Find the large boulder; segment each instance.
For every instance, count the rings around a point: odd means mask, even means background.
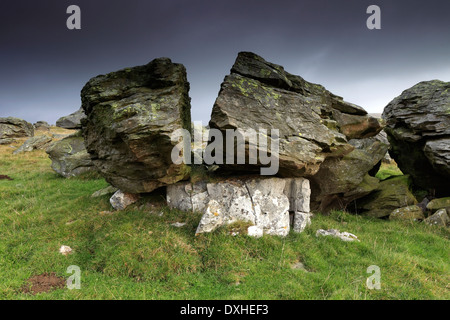
[[[391,146],[390,154],[404,173],[411,175],[415,185],[421,188],[435,192],[437,196],[444,196],[449,195],[450,163],[450,82],[436,80],[419,83],[411,88],[406,90],[386,106],[383,113],[383,117],[386,121],[386,130]]]
[[[0,118],[0,140],[10,138],[15,138],[30,137],[34,136],[34,126],[26,121],[18,118],[10,117],[5,118]]]
[[[302,178],[268,178],[254,177],[242,178],[232,178],[216,182],[199,182],[195,183],[181,182],[167,187],[167,201],[169,206],[184,211],[196,211],[204,213],[195,233],[211,232],[221,226],[236,222],[247,222],[258,230],[257,234],[265,234],[285,236],[290,232],[290,213],[294,214],[294,231],[301,233],[310,222],[309,209],[310,193],[309,180]]]
[[[66,178],[76,176],[88,172],[96,171],[96,168],[91,161],[90,156],[87,152],[84,144],[84,140],[80,131],[59,141],[55,141],[48,147],[46,151],[52,161],[52,165],[51,166],[54,171]]]
[[[109,183],[127,193],[145,193],[189,177],[189,168],[185,163],[175,164],[171,158],[171,151],[178,142],[170,138],[179,129],[191,130],[189,87],[185,67],[180,64],[173,63],[167,58],[158,58],[146,65],[126,69],[93,78],[81,89],[82,107],[87,117],[83,122],[83,132],[87,148],[96,167]]]
[[[56,126],[59,127],[67,129],[81,129],[82,125],[81,126],[81,122],[86,116],[82,108],[80,108],[75,112],[69,115],[59,118],[56,122]]]
[[[209,125],[211,129],[217,129],[224,133],[223,153],[224,159],[221,168],[227,170],[250,172],[260,171],[264,164],[259,157],[255,165],[246,160],[246,164],[234,164],[226,162],[226,129],[233,129],[242,133],[252,130],[264,133],[261,129],[267,130],[268,138],[267,146],[261,145],[261,140],[256,147],[248,143],[245,150],[247,160],[251,149],[271,153],[274,142],[279,141],[279,175],[290,177],[310,177],[317,173],[322,163],[329,157],[339,157],[351,152],[354,148],[351,144],[347,143],[348,139],[363,138],[375,135],[382,129],[380,123],[374,118],[368,116],[366,111],[360,107],[350,103],[326,90],[323,86],[311,83],[287,72],[280,66],[266,61],[254,53],[240,52],[230,74],[226,76],[214,105]],[[272,129],[279,129],[279,140],[274,137]]]

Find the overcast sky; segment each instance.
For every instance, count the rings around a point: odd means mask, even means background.
[[[450,0],[369,0],[277,0],[220,0],[197,1],[191,0],[158,1],[130,0],[41,0],[37,1],[1,0],[0,8],[0,117],[13,116],[32,122],[43,120],[53,123],[60,117],[80,108],[80,90],[90,78],[126,67],[146,64],[155,58],[166,56],[186,66],[191,87],[192,119],[207,123],[222,80],[229,72],[239,51],[253,51],[269,61],[283,65],[288,72],[299,75],[311,82],[319,83],[346,100],[360,105],[371,113],[381,113],[385,105],[404,90],[421,81],[435,79],[450,81]],[[374,4],[381,8],[381,30],[370,30],[366,27],[367,7]],[[81,30],[68,30],[66,9],[73,3],[81,8]]]

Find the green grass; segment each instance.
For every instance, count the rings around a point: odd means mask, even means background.
[[[444,228],[430,227],[424,224],[370,219],[337,211],[328,216],[315,215],[311,226],[301,234],[292,233],[286,238],[271,236],[255,239],[245,235],[231,236],[229,231],[243,226],[230,226],[209,234],[194,236],[201,214],[184,213],[162,206],[155,209],[139,210],[144,200],[121,212],[110,213],[109,197],[91,198],[90,194],[108,185],[105,181],[94,176],[66,179],[57,176],[50,168],[50,161],[43,151],[13,156],[7,146],[0,146],[0,174],[8,175],[15,180],[0,180],[0,299],[449,299],[449,232]],[[81,268],[81,290],[60,289],[35,295],[21,293],[21,288],[29,277],[46,272],[67,278],[66,270],[72,264]],[[334,228],[356,234],[361,241],[349,243],[332,238],[316,238],[315,233],[318,228]],[[381,267],[381,290],[366,289],[367,269],[371,264]],[[61,245],[68,245],[75,251],[65,257],[57,251]],[[291,269],[291,264],[302,261],[309,272]],[[176,228],[170,225],[175,222],[187,222],[183,228]]]

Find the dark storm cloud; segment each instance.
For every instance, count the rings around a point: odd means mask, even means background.
[[[79,91],[91,77],[126,67],[144,64],[157,57],[166,56],[186,66],[191,89],[193,119],[207,122],[221,82],[230,69],[238,52],[246,50],[256,52],[268,60],[283,65],[289,72],[301,75],[307,80],[325,85],[328,89],[350,101],[361,105],[371,112],[381,112],[384,106],[403,90],[420,81],[436,78],[447,81],[450,77],[450,24],[449,20],[450,4],[447,0],[411,1],[346,0],[284,1],[241,0],[237,1],[140,1],[136,0],[118,1],[55,0],[29,1],[3,1],[0,5],[0,116],[17,116],[31,121],[44,120],[54,123],[58,117],[75,111],[80,105]],[[66,8],[73,3],[80,6],[82,14],[82,30],[70,31],[66,28]],[[366,8],[372,4],[380,5],[382,12],[382,30],[368,30],[366,26]]]

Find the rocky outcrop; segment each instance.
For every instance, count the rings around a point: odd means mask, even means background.
[[[67,129],[81,129],[82,125],[81,126],[81,121],[86,118],[86,116],[82,108],[80,108],[80,109],[73,113],[69,115],[59,118],[56,122],[56,126],[59,127]]]
[[[294,231],[302,232],[306,226],[310,224],[309,206],[310,194],[309,181],[302,178],[258,178],[235,178],[213,183],[200,182],[193,184],[186,182],[176,184],[167,187],[167,201],[169,206],[185,211],[196,211],[204,213],[197,229],[197,233],[211,232],[221,226],[240,221],[249,223],[254,227],[248,231],[255,235],[267,234],[285,236],[290,232],[290,212],[294,213]]]
[[[78,132],[59,141],[55,141],[48,147],[46,151],[52,161],[52,169],[59,174],[66,178],[76,176],[86,172],[97,171],[91,160],[89,155],[86,150],[84,144],[84,140],[80,132]]]
[[[15,138],[30,137],[34,136],[34,128],[32,124],[24,120],[18,118],[10,117],[5,118],[0,118],[0,140],[10,138]]]
[[[383,117],[386,121],[386,129],[391,146],[390,155],[397,163],[402,172],[411,175],[415,185],[426,190],[434,190],[437,196],[444,196],[449,195],[450,163],[450,82],[444,82],[437,80],[422,82],[405,91],[386,106],[383,113]]]
[[[365,138],[376,135],[382,128],[379,122],[374,118],[370,117],[364,109],[348,102],[326,90],[323,86],[311,83],[287,72],[281,66],[270,63],[253,53],[240,52],[230,74],[226,76],[217,99],[214,105],[209,125],[211,129],[217,129],[224,133],[228,129],[234,129],[244,133],[251,129],[258,131],[267,130],[267,147],[260,143],[255,147],[247,143],[246,154],[247,160],[252,148],[256,150],[271,153],[274,142],[279,141],[279,175],[284,176],[309,177],[316,174],[324,160],[331,157],[340,157],[350,152],[355,148],[346,141],[350,139]],[[221,169],[250,172],[259,171],[263,164],[259,157],[254,165],[247,161],[245,165],[227,163],[225,158],[226,138],[223,146],[224,162]],[[271,129],[279,129],[279,140],[272,135]]]
[[[189,177],[189,167],[183,163],[175,165],[171,158],[172,149],[179,142],[171,140],[172,134],[178,129],[190,130],[190,99],[188,95],[189,88],[184,65],[172,63],[167,57],[154,60],[146,65],[122,70],[93,78],[82,88],[82,107],[87,117],[83,124],[83,132],[87,149],[91,156],[93,162],[103,177],[112,185],[127,193],[140,193],[151,192],[157,188],[171,184]]]
[[[34,150],[43,149],[45,149],[52,141],[52,137],[44,134],[43,135],[35,136],[30,138],[25,141],[23,145],[13,152],[13,154],[18,154],[24,152],[30,152]]]

